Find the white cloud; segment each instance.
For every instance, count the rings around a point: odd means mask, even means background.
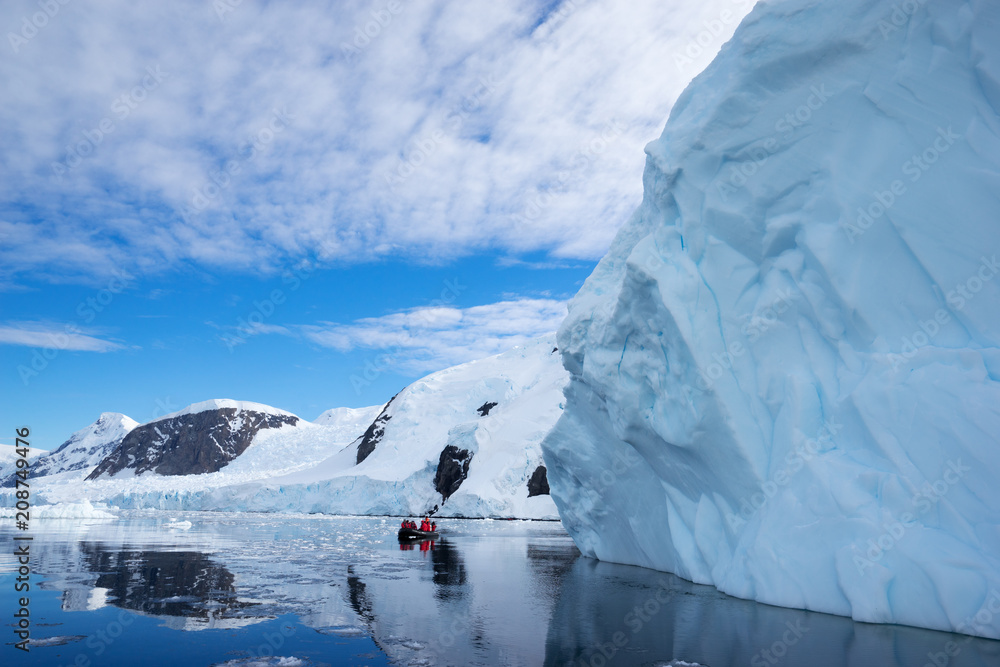
[[[361,261],[385,256],[444,257],[491,248],[506,254],[542,250],[559,258],[598,258],[641,197],[642,146],[658,134],[677,95],[736,26],[733,18],[691,65],[674,61],[724,9],[744,14],[750,1],[565,0],[545,17],[546,0],[401,2],[402,10],[386,21],[382,2],[312,2],[305,5],[246,0],[219,16],[212,4],[193,0],[154,4],[110,0],[102,3],[68,3],[24,44],[0,44],[0,122],[6,131],[0,155],[0,178],[7,186],[0,200],[0,277],[30,270],[59,279],[107,274],[116,267],[155,272],[187,261],[253,272],[313,254],[330,259]],[[14,33],[40,8],[33,0],[17,0],[0,5],[0,26]],[[365,30],[374,35],[367,44],[356,35]]]
[[[73,325],[61,326],[49,323],[35,322],[14,322],[7,325],[0,325],[0,345],[14,345],[57,350],[106,352],[124,349],[122,345],[95,337],[82,332],[80,328]]]
[[[416,308],[375,318],[361,319],[349,324],[327,323],[303,326],[297,328],[307,339],[317,344],[344,352],[362,349],[377,351],[379,357],[387,356],[403,370],[415,372],[432,371],[496,354],[537,337],[556,330],[566,316],[566,302],[552,299],[531,299],[523,298],[461,309],[444,306]]]

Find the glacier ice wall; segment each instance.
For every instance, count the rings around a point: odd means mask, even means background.
[[[564,523],[585,555],[665,570],[743,598],[854,617],[862,621],[905,624],[1000,638],[1000,330],[1000,4],[983,0],[840,1],[785,0],[759,3],[716,59],[680,97],[661,137],[647,146],[643,202],[574,300],[557,340],[571,378],[565,412],[543,444],[551,489]]]

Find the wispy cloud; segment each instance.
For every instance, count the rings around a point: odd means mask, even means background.
[[[545,261],[529,261],[514,257],[498,257],[496,261],[497,266],[506,267],[518,267],[535,270],[577,269],[584,268],[588,265],[582,263],[563,260]]]
[[[153,272],[190,263],[259,272],[305,256],[355,262],[387,256],[440,259],[489,248],[508,254],[542,251],[559,258],[596,259],[641,197],[642,146],[657,135],[675,98],[726,35],[717,36],[700,63],[680,69],[673,59],[723,8],[746,12],[750,3],[730,0],[684,1],[547,0],[403,2],[390,21],[378,13],[384,2],[280,3],[250,0],[221,4],[186,0],[152,5],[112,0],[100,3],[67,3],[26,43],[0,45],[0,86],[5,92],[0,121],[6,132],[0,155],[0,238],[0,281],[28,271],[44,278],[71,280],[108,274],[115,268]],[[15,0],[0,4],[0,26],[15,33],[39,9],[35,0]]]
[[[519,299],[466,308],[440,307],[416,308],[375,318],[361,319],[349,324],[327,323],[299,327],[299,331],[309,340],[319,345],[345,352],[362,349],[388,352],[402,369],[417,372],[432,371],[499,353],[515,345],[524,344],[536,337],[556,330],[566,315],[566,302],[552,299]]]
[[[85,332],[73,325],[62,326],[50,323],[36,322],[13,322],[6,325],[0,325],[0,345],[12,345],[59,350],[100,352],[107,352],[124,349],[124,345],[94,337],[93,331]]]

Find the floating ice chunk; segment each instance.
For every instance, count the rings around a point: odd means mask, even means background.
[[[109,511],[106,507],[95,507],[89,500],[85,499],[79,502],[35,505],[29,509],[31,520],[40,519],[45,520],[68,519],[80,519],[103,520],[116,519],[117,515]],[[17,512],[16,508],[0,508],[0,516],[7,518],[14,518]]]

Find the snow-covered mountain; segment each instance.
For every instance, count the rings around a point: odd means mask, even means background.
[[[336,408],[325,411],[320,416],[315,419],[313,423],[325,426],[346,427],[351,431],[355,428],[356,424],[361,422],[370,423],[381,411],[384,406],[380,405],[361,408]],[[357,435],[353,433],[352,438]]]
[[[134,428],[81,484],[80,476],[41,485],[36,491],[41,502],[72,502],[84,498],[130,508],[144,507],[205,510],[239,510],[411,515],[436,512],[437,516],[559,518],[549,492],[540,444],[561,412],[562,388],[568,379],[552,335],[499,355],[434,373],[406,387],[384,406],[328,410],[312,424],[284,411],[254,403],[220,400],[201,403]]]
[[[130,431],[115,450],[108,455],[87,478],[92,480],[105,476],[113,476],[126,470],[133,474],[141,474],[150,470],[161,475],[187,475],[214,472],[227,465],[248,448],[259,431],[288,425],[293,426],[300,420],[295,415],[261,404],[223,399],[194,404],[181,411],[161,417]]]
[[[16,449],[16,445],[12,445],[0,444],[0,480],[6,481],[6,479],[16,464],[16,459],[19,458]],[[0,486],[4,486],[1,482]]]
[[[117,504],[129,507],[189,506],[190,497],[211,489],[243,484],[282,475],[315,465],[346,446],[362,433],[379,407],[354,410],[354,423],[349,420],[350,411],[343,413],[335,425],[323,426],[302,420],[290,413],[257,403],[221,399],[198,403],[135,428],[141,438],[119,439],[119,444],[104,456],[101,470],[115,470],[123,460],[132,463],[113,474],[99,474],[95,464],[88,469],[44,477],[33,484],[37,502],[72,503],[84,498],[102,502],[113,498]],[[223,454],[248,441],[241,453],[231,458]],[[213,472],[199,472],[200,468],[209,464],[218,468]],[[137,453],[150,452],[150,440],[154,446],[150,458],[141,458]],[[208,453],[200,450],[208,442]]]
[[[561,390],[567,380],[551,335],[499,355],[440,371],[409,385],[390,400],[359,439],[319,465],[271,481],[256,492],[240,509],[281,509],[366,514],[421,514],[434,511],[438,516],[558,518],[550,497],[539,443],[559,417],[562,400]]]
[[[643,202],[574,300],[557,340],[571,378],[563,417],[543,444],[551,488],[565,526],[585,555],[666,570],[743,598],[854,617],[1000,638],[1000,617],[993,606],[1000,576],[1000,313],[1000,4],[983,0],[896,3],[867,0],[777,0],[758,4],[717,58],[677,101],[662,137],[648,145]]]
[[[301,419],[290,413],[258,403],[220,399],[199,403],[136,428],[143,439],[125,439],[102,463],[103,469],[112,469],[124,460],[132,464],[115,474],[93,474],[86,481],[78,474],[49,477],[39,480],[35,487],[37,502],[70,503],[83,499],[106,502],[125,507],[213,509],[222,503],[236,502],[233,488],[287,474],[314,466],[346,446],[364,432],[373,409],[357,409],[353,425],[345,415],[333,426],[318,425]],[[151,458],[141,459],[135,452],[151,451],[147,444],[154,436]],[[228,453],[248,442],[240,453],[230,458]],[[207,464],[216,467],[213,472],[199,472]]]
[[[30,476],[32,480],[64,473],[76,473],[69,476],[80,480],[92,472],[121,442],[125,436],[138,426],[137,422],[123,414],[111,412],[105,412],[92,424],[76,432],[57,449],[42,455],[32,462]],[[10,470],[5,470],[1,487],[14,487],[14,476]]]

